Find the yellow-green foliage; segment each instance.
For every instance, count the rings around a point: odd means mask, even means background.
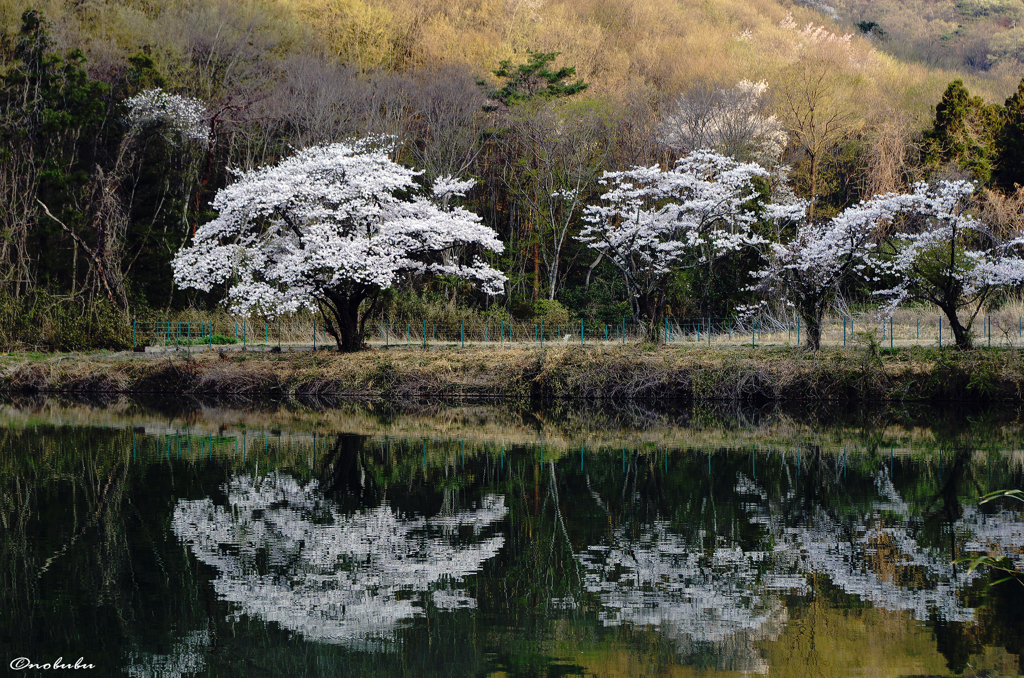
[[[108,67],[119,58],[146,48],[169,71],[182,73],[179,62],[210,57],[206,52],[196,52],[196,43],[211,44],[219,56],[241,43],[258,46],[264,59],[300,51],[317,53],[363,69],[404,69],[466,63],[483,76],[495,68],[500,60],[523,58],[527,50],[561,52],[560,63],[576,66],[578,75],[591,84],[587,96],[616,96],[639,87],[650,87],[669,95],[700,79],[732,84],[743,78],[776,81],[793,57],[800,30],[809,24],[830,23],[823,15],[808,8],[788,7],[776,0],[724,0],[714,3],[692,0],[367,0],[159,0],[134,1],[96,0],[81,3],[44,0],[32,4],[54,23],[56,40],[65,47],[86,44],[94,69]],[[906,64],[880,53],[866,37],[854,36],[850,47],[857,56],[849,65],[850,75],[858,77],[864,86],[852,102],[866,119],[887,118],[891,108],[910,108],[920,121],[950,80],[963,74]],[[998,77],[966,81],[971,90],[1000,101],[1017,83],[1013,72]],[[27,5],[25,0],[0,0],[0,30],[13,34]],[[971,0],[978,12],[1004,15],[1021,4],[1020,0]],[[848,30],[829,24],[828,30],[841,35]],[[998,38],[1011,47],[1010,30]]]

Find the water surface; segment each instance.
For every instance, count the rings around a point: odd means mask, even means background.
[[[1018,675],[1024,646],[1024,587],[1014,581],[991,587],[989,574],[952,561],[975,554],[1004,555],[1024,567],[1024,514],[1012,503],[977,504],[981,494],[1022,485],[1019,413],[868,410],[812,413],[730,408],[514,411],[490,404],[432,404],[405,409],[351,403],[328,411],[314,407],[148,407],[126,401],[89,406],[43,401],[0,406],[0,646],[5,664],[20,656],[39,663],[85,658],[99,675],[160,676],[707,676],[782,675],[857,676]]]

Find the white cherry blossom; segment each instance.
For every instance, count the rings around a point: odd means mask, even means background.
[[[761,205],[761,213],[755,212],[753,205],[757,196],[756,179],[768,177],[767,171],[755,163],[742,163],[712,151],[702,150],[683,157],[673,169],[666,171],[657,166],[633,168],[627,171],[605,173],[600,183],[612,186],[602,197],[600,204],[587,207],[585,213],[588,223],[577,239],[607,256],[623,275],[637,317],[648,318],[655,326],[664,313],[665,292],[670,276],[677,271],[706,263],[728,252],[764,241],[750,230],[757,220],[780,220],[798,217],[803,212],[803,205]]]
[[[912,193],[878,198],[895,214],[892,223],[884,232],[881,245],[872,257],[877,277],[890,285],[875,293],[887,300],[881,312],[888,316],[904,301],[925,301],[936,305],[945,314],[958,346],[966,349],[972,345],[971,326],[985,304],[998,290],[1024,283],[1024,259],[1021,255],[1024,239],[1020,236],[1003,241],[983,223],[968,213],[969,201],[977,187],[968,181],[942,181],[933,187],[923,182],[916,184]]]
[[[187,140],[192,140],[204,143],[208,142],[207,123],[207,112],[205,104],[200,100],[167,92],[159,88],[144,91],[137,95],[126,100],[127,107],[126,122],[131,129],[140,129],[146,126],[164,124],[177,131]]]
[[[447,275],[477,281],[486,294],[501,294],[506,277],[479,258],[484,251],[499,252],[504,249],[495,232],[482,224],[479,217],[460,207],[440,206],[434,201],[463,194],[473,183],[445,177],[424,191],[415,180],[419,173],[394,163],[387,155],[386,140],[366,139],[303,149],[278,164],[238,173],[236,182],[218,192],[212,204],[219,216],[198,229],[192,245],[177,255],[173,263],[175,279],[179,285],[207,291],[221,285],[227,286],[227,304],[235,313],[271,316],[305,307],[322,309],[330,332],[342,350],[356,350],[363,345],[363,322],[374,306],[378,293],[395,285],[407,274]],[[476,256],[461,264],[452,252],[468,250]]]

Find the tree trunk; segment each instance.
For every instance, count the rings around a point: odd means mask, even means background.
[[[814,218],[814,210],[817,194],[817,153],[809,153],[810,161],[810,199],[808,203],[808,222],[813,224]]]
[[[820,350],[821,335],[822,317],[811,314],[811,317],[804,317],[806,328],[806,348],[811,351],[816,351]]]
[[[539,297],[539,243],[535,242],[533,246],[533,263],[534,267],[533,274],[533,289],[532,300],[535,304]]]
[[[645,330],[648,340],[654,343],[664,342],[664,335],[662,329],[662,324],[665,314],[665,295],[659,292],[642,295],[638,300],[640,314],[639,321],[648,323]]]
[[[320,304],[327,332],[335,338],[339,352],[357,352],[365,347],[362,329],[359,322],[359,308],[362,301],[362,295],[333,292],[324,292],[326,301]]]
[[[825,313],[830,297],[821,297],[813,296],[804,300],[804,302],[797,307],[800,312],[800,318],[804,323],[805,335],[807,339],[803,346],[812,351],[821,350],[821,326],[824,321]]]
[[[960,323],[958,317],[954,314],[951,316],[947,313],[950,325],[953,332],[956,345],[960,350],[970,350],[973,346],[973,340],[969,325],[966,327]]]

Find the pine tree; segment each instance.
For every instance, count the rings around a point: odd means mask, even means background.
[[[1005,189],[1013,190],[1015,184],[1024,185],[1024,80],[1023,78],[1015,93],[1006,100],[1004,112],[1004,122],[998,139],[999,145],[999,164],[996,177],[999,184]]]
[[[984,183],[991,181],[997,154],[996,139],[1002,123],[1002,108],[997,104],[986,104],[981,97],[970,95],[962,80],[957,79],[950,83],[935,109],[935,118],[932,129],[925,132],[926,150],[926,161],[934,166],[954,163],[958,169],[970,172],[975,180]]]

